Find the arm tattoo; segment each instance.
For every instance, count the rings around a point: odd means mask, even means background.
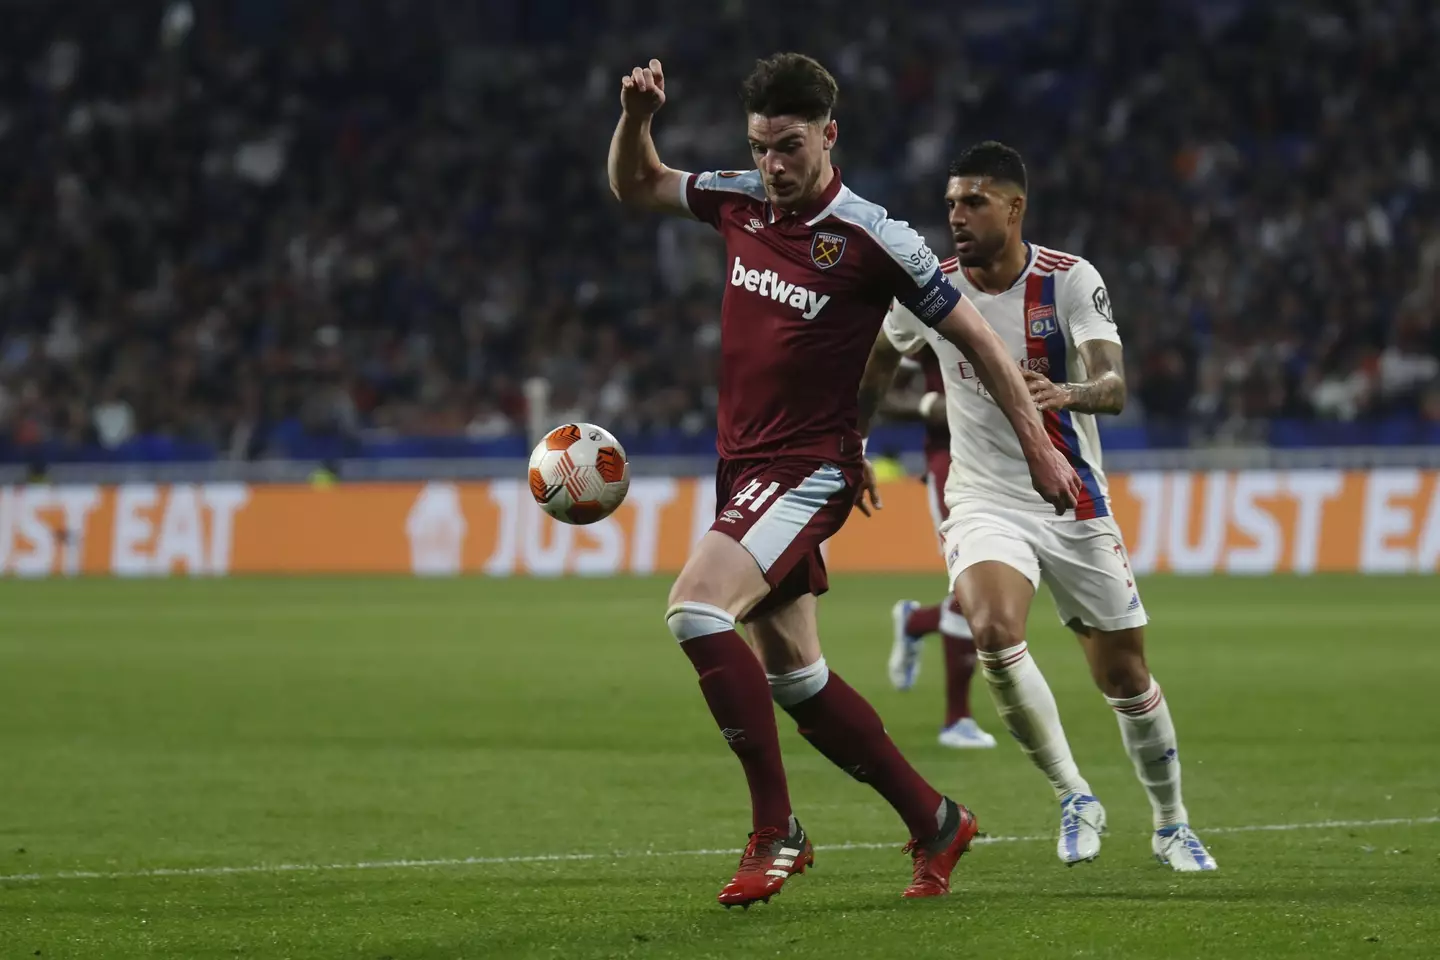
[[[1126,398],[1122,347],[1118,344],[1101,340],[1090,340],[1079,345],[1080,357],[1085,364],[1089,379],[1081,383],[1068,384],[1069,401],[1066,408],[1082,413],[1101,414],[1119,414],[1123,409]]]

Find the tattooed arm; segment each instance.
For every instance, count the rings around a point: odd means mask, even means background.
[[[1087,372],[1087,379],[1079,383],[1057,383],[1036,372],[1024,371],[1032,399],[1042,411],[1066,409],[1081,413],[1100,414],[1119,414],[1123,409],[1127,394],[1124,376],[1123,353],[1121,344],[1106,340],[1089,340],[1080,344],[1078,350]]]

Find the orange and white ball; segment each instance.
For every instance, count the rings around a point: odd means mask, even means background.
[[[529,485],[534,499],[544,511],[562,522],[579,525],[591,524],[607,517],[617,509],[626,497],[629,486],[629,465],[623,447],[613,435],[596,425],[584,423],[569,423],[557,427],[548,433],[533,450],[529,460]]]

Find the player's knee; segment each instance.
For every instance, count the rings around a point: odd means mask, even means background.
[[[703,539],[672,585],[668,601],[669,606],[688,602],[708,604],[726,609],[734,616],[740,616],[762,597],[769,588],[751,555],[739,543],[711,532]]]
[[[678,604],[691,603],[707,604],[719,607],[728,607],[723,590],[718,589],[725,579],[714,572],[692,565],[686,567],[673,583],[668,597],[667,606],[672,608]]]
[[[816,662],[792,671],[780,674],[767,674],[774,702],[782,708],[788,708],[804,702],[818,694],[828,682],[830,674],[826,661],[822,656]]]
[[[691,601],[683,601],[671,604],[666,613],[666,625],[678,641],[683,642],[700,637],[735,630],[735,618],[723,608],[709,604]]]
[[[1098,653],[1091,665],[1092,674],[1097,686],[1106,696],[1117,699],[1126,699],[1139,696],[1149,691],[1152,679],[1142,651],[1138,648],[1105,643],[1103,634],[1096,646]]]
[[[1143,661],[1132,658],[1126,658],[1117,661],[1100,664],[1093,671],[1097,685],[1106,696],[1117,699],[1126,699],[1139,696],[1149,691],[1151,684],[1151,676]]]
[[[977,648],[984,651],[997,651],[1009,649],[1024,642],[1024,621],[980,604],[968,617],[969,625]]]

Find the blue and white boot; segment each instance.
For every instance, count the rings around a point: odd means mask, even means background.
[[[1172,867],[1176,872],[1200,872],[1218,870],[1218,864],[1210,855],[1198,837],[1186,822],[1157,830],[1152,837],[1152,849],[1157,860]]]
[[[955,749],[987,749],[996,747],[996,737],[981,729],[973,718],[966,717],[941,730],[939,734],[939,743],[943,746]]]
[[[1061,823],[1057,851],[1060,860],[1068,866],[1091,861],[1098,857],[1101,846],[1101,838],[1106,826],[1106,812],[1094,795],[1071,793],[1061,800]]]
[[[921,606],[916,600],[901,600],[892,607],[893,641],[888,666],[890,680],[895,689],[903,692],[912,689],[918,676],[920,655],[923,647],[923,638],[909,635],[905,629],[906,622],[913,611]]]

